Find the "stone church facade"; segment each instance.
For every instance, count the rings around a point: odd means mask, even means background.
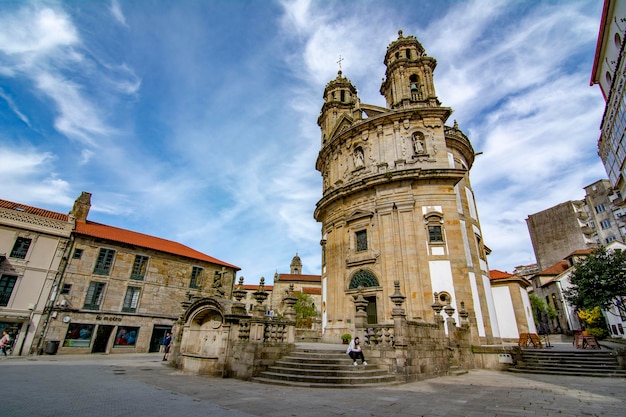
[[[355,333],[355,299],[360,293],[367,302],[367,324],[391,324],[393,304],[389,296],[394,293],[394,280],[399,282],[401,292],[407,296],[404,307],[408,321],[433,322],[432,305],[435,299],[454,308],[457,322],[459,310],[468,311],[473,343],[492,343],[500,340],[491,291],[486,254],[490,251],[484,244],[469,174],[476,155],[472,145],[455,121],[452,126],[445,125],[453,109],[441,105],[436,95],[433,75],[437,60],[429,56],[415,37],[403,35],[400,30],[398,38],[389,45],[385,57],[386,72],[380,91],[386,100],[386,107],[361,103],[354,85],[339,71],[338,76],[327,84],[324,91],[324,101],[318,121],[322,141],[316,167],[323,177],[323,195],[317,204],[313,217],[322,224],[322,312],[323,340],[335,343],[342,333]]]

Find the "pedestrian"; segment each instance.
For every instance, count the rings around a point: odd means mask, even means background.
[[[7,331],[3,330],[2,334],[3,334],[2,338],[0,340],[0,352],[6,356],[7,356],[7,350],[10,348],[11,344],[11,340],[9,335]]]
[[[171,347],[172,339],[172,334],[171,332],[167,332],[165,337],[163,341],[164,351],[165,352],[162,361],[166,361],[168,360]]]
[[[366,366],[368,364],[365,360],[364,355],[361,348],[360,341],[359,337],[355,337],[350,343],[346,353],[350,356],[353,361],[353,365],[357,367],[357,359],[361,359],[362,365]]]

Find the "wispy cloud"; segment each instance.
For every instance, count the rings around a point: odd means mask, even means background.
[[[0,89],[0,98],[4,99],[7,103],[12,111],[16,114],[21,121],[28,126],[31,127],[30,123],[28,119],[19,109],[12,98],[1,88]]]
[[[126,20],[120,5],[118,1],[116,0],[111,0],[110,10],[112,14],[117,21],[124,26],[127,26]]]

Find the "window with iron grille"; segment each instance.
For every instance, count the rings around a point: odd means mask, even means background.
[[[133,267],[131,274],[131,279],[138,280],[143,280],[145,276],[147,268],[148,261],[149,257],[141,255],[136,255],[134,262]]]
[[[81,259],[83,253],[83,249],[81,249],[77,248],[76,250],[75,248],[72,259]]]
[[[134,313],[137,309],[141,288],[137,287],[128,287],[126,293],[122,309],[123,312],[129,312]]]
[[[433,226],[428,226],[429,237],[429,241],[432,243],[436,243],[443,242],[442,226],[435,225]]]
[[[29,238],[19,237],[16,240],[10,255],[11,258],[25,259],[27,253],[32,241],[33,240]]]
[[[356,239],[356,252],[365,251],[368,249],[367,235],[367,231],[365,230],[360,230],[362,231],[358,231],[355,233]]]
[[[192,288],[200,288],[200,287],[202,283],[202,276],[203,268],[194,266],[192,270],[191,278],[189,287]]]
[[[7,306],[11,296],[14,287],[17,280],[17,276],[6,275],[2,275],[0,282],[0,306]]]
[[[91,310],[98,310],[102,301],[105,287],[105,283],[92,281],[89,286],[87,294],[83,308]]]
[[[109,249],[101,248],[94,269],[94,274],[103,275],[109,275],[115,254],[115,250]]]

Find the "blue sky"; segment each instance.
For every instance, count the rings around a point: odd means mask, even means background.
[[[247,283],[257,283],[262,275],[271,282],[274,272],[286,272],[296,251],[302,259],[305,273],[320,273],[320,226],[313,218],[314,207],[321,194],[321,176],[314,168],[321,137],[317,122],[325,84],[336,76],[340,54],[343,72],[357,88],[362,102],[385,105],[379,91],[386,48],[401,28],[405,35],[415,35],[438,64],[434,74],[439,101],[455,110],[452,116],[480,152],[471,173],[485,241],[491,249],[490,269],[509,270],[535,261],[525,221],[527,216],[567,200],[584,198],[583,187],[606,176],[596,149],[604,103],[598,87],[589,85],[602,7],[602,1],[217,1],[1,1],[0,7],[0,198],[66,213],[83,190],[93,193],[90,220],[174,240],[240,267]]]

